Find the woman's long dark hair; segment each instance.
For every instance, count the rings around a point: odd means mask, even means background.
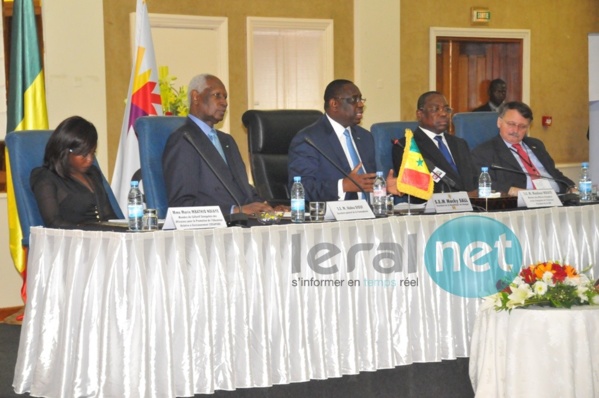
[[[85,119],[79,116],[72,116],[60,123],[50,137],[45,149],[44,162],[44,166],[53,171],[63,178],[67,178],[70,173],[69,153],[77,155],[86,155],[93,151],[97,145],[98,136],[97,131],[94,125]]]

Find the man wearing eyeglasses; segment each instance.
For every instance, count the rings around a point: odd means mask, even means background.
[[[558,193],[570,192],[575,191],[575,184],[556,168],[553,160],[540,140],[526,136],[533,119],[533,113],[529,105],[516,101],[504,103],[499,109],[499,116],[497,122],[500,134],[481,144],[472,151],[473,159],[477,167],[488,166],[492,181],[492,189],[499,192],[504,192],[511,196],[517,196],[519,191],[525,189],[538,189],[548,184]],[[498,166],[504,169],[503,171],[491,166]]]
[[[471,191],[477,188],[478,174],[474,166],[467,143],[461,138],[448,134],[448,129],[452,111],[442,93],[435,91],[431,91],[421,95],[418,100],[416,113],[419,126],[413,133],[413,137],[431,173],[436,168],[445,172],[448,178],[435,183],[434,188],[434,193],[457,191]],[[393,158],[394,168],[397,172],[401,164],[406,141],[404,137],[398,144],[393,146]]]
[[[324,106],[325,114],[313,124],[303,129],[296,134],[290,144],[288,156],[289,187],[293,184],[293,176],[301,176],[307,201],[330,201],[360,199],[364,196],[362,192],[372,192],[376,171],[374,140],[371,133],[358,125],[363,117],[365,99],[356,85],[352,81],[339,79],[333,81],[326,87],[324,95]],[[396,181],[391,170],[388,175],[387,186],[391,194],[395,192]],[[343,174],[339,169],[345,170]]]

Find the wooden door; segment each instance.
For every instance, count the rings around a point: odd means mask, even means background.
[[[491,80],[500,78],[506,81],[507,87],[506,101],[515,100],[522,101],[522,69],[523,45],[521,39],[502,39],[450,37],[437,37],[436,72],[437,90],[444,94],[455,112],[467,112],[488,101],[488,87]]]

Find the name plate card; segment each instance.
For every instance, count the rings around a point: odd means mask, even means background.
[[[355,200],[339,201],[327,202],[326,209],[325,220],[332,220],[334,219],[339,221],[363,219],[373,219],[375,216],[367,202],[363,199],[359,200]]]
[[[473,209],[469,198],[467,192],[463,191],[458,192],[440,193],[434,193],[427,203],[425,211],[427,213],[440,213],[463,212],[471,212]]]
[[[536,208],[543,207],[549,207],[562,206],[562,203],[556,193],[553,189],[543,189],[541,190],[537,189],[535,190],[523,190],[518,192],[518,207]]]
[[[170,230],[174,229],[181,230],[204,229],[213,228],[226,228],[227,226],[219,206],[201,206],[199,207],[179,207],[169,208],[167,214],[163,228],[163,230]]]

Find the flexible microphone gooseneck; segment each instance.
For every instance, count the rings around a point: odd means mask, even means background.
[[[515,173],[525,175],[525,176],[556,181],[558,183],[564,184],[565,187],[568,188],[570,187],[570,183],[564,180],[556,178],[550,176],[536,175],[531,174],[527,172],[521,171],[523,170],[514,169],[502,166],[495,164],[491,164],[490,167],[491,169],[498,170]]]
[[[343,170],[343,168],[334,161],[325,153],[309,138],[305,136],[304,141],[315,149],[328,161],[353,183],[358,187],[363,194],[365,198],[368,198],[369,196],[365,191],[348,173]]]
[[[242,207],[240,202],[234,194],[228,185],[221,177],[216,171],[215,168],[196,144],[191,137],[187,131],[183,133],[184,138],[188,141],[204,161],[213,173],[231,196],[235,202],[239,209],[238,213],[229,214],[225,215],[227,222],[227,226],[234,226],[238,225],[243,226],[247,225],[248,218],[247,215],[242,212]]]

